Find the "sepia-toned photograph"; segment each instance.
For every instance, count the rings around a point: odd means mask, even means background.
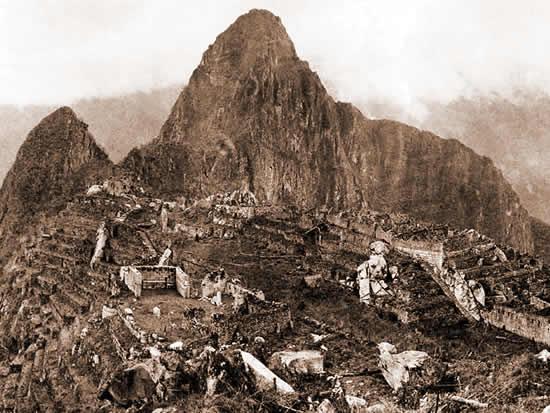
[[[550,413],[550,1],[539,0],[0,0],[0,413],[413,413]]]

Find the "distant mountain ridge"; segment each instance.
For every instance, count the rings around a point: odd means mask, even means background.
[[[141,176],[144,182],[161,193],[181,193],[194,196],[240,188],[250,189],[266,202],[296,204],[302,207],[326,207],[338,210],[366,208],[401,211],[426,220],[449,223],[459,227],[474,227],[500,241],[528,251],[534,249],[528,214],[521,205],[517,196],[490,159],[480,156],[455,140],[444,140],[432,134],[397,122],[369,120],[350,104],[334,101],[306,62],[300,60],[279,18],[264,10],[253,10],[239,18],[209,47],[175,104],[157,139],[144,147],[131,151],[122,165]]]
[[[522,203],[532,216],[550,224],[550,162],[548,156],[550,152],[550,95],[542,91],[524,88],[505,94],[492,93],[459,98],[447,104],[431,101],[424,102],[426,112],[422,119],[415,118],[406,108],[390,102],[376,101],[360,102],[360,107],[377,118],[391,118],[414,125],[420,128],[432,131],[444,138],[452,138],[457,139],[477,152],[492,159],[518,194]]]
[[[432,131],[444,138],[454,138],[493,160],[518,194],[522,203],[530,214],[546,222],[550,223],[550,162],[545,166],[545,156],[550,150],[550,100],[550,96],[538,91],[522,91],[516,93],[516,100],[495,94],[468,99],[462,98],[445,105],[435,102],[427,103],[428,115],[421,121],[410,116],[404,109],[386,102],[365,102],[359,106],[379,118],[391,118]],[[147,143],[157,135],[182,87],[175,86],[109,98],[97,98],[80,100],[74,106],[75,111],[90,123],[90,130],[114,162],[118,162],[133,148]],[[13,162],[17,151],[27,133],[35,125],[56,107],[31,105],[20,108],[8,105],[0,105],[0,182]]]
[[[468,99],[463,98],[455,100],[448,105],[433,103],[429,106],[429,114],[421,126],[427,128],[446,137],[458,139],[481,154],[490,157],[501,169],[520,197],[523,204],[534,217],[550,223],[550,137],[550,96],[540,91],[521,90],[508,97],[496,94]]]
[[[118,162],[134,147],[145,144],[156,137],[182,87],[175,85],[170,87],[156,89],[146,92],[137,92],[125,95],[107,98],[98,98],[82,99],[71,105],[74,112],[89,124],[89,130],[114,162]],[[43,105],[33,105],[21,107],[6,105],[0,105],[0,183],[4,179],[5,175],[14,162],[16,154],[28,133],[44,117],[55,110],[57,106]]]

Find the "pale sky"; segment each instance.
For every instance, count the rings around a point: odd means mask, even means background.
[[[113,95],[177,83],[186,83],[208,45],[240,15],[252,8],[266,8],[280,16],[302,59],[309,61],[336,98],[347,101],[364,101],[370,99],[386,99],[413,108],[422,99],[448,100],[475,92],[505,91],[513,87],[531,86],[550,92],[550,0],[308,0],[304,1],[220,0],[0,0],[0,104],[67,104],[80,97]]]

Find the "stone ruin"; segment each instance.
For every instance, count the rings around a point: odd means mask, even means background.
[[[179,294],[185,298],[190,298],[191,294],[191,281],[189,275],[184,272],[180,267],[160,265],[156,266],[142,266],[125,266],[120,268],[120,278],[138,299],[141,296],[144,289],[176,289]]]

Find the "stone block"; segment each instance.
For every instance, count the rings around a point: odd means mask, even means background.
[[[270,359],[270,367],[273,368],[284,369],[296,374],[319,374],[324,372],[324,356],[320,351],[312,350],[304,350],[302,351],[283,351],[274,353]]]

